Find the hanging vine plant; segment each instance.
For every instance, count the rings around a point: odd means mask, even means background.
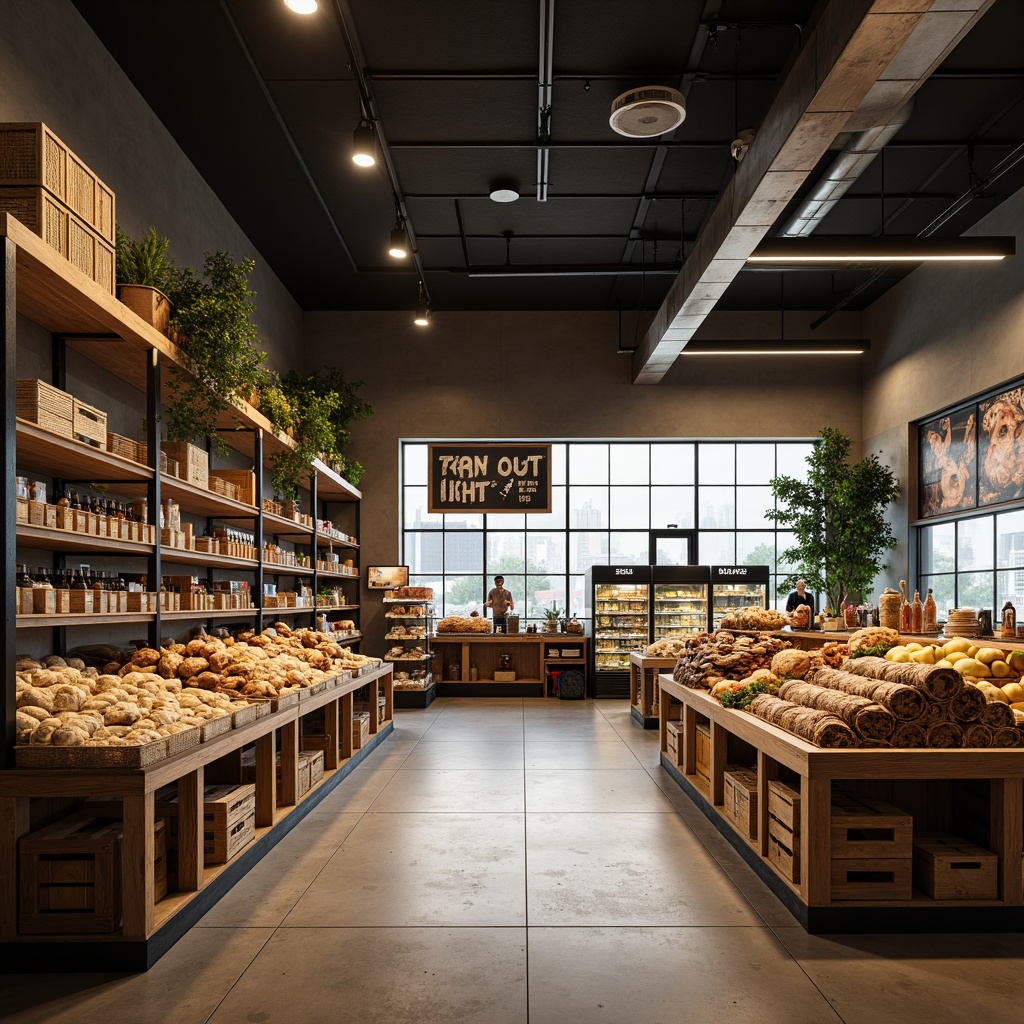
[[[291,371],[280,381],[280,390],[293,417],[291,424],[294,447],[271,457],[274,470],[272,484],[278,496],[295,498],[314,458],[343,468],[342,476],[356,486],[364,470],[360,464],[343,453],[342,448],[351,440],[348,425],[352,420],[372,415],[374,409],[356,393],[362,382],[348,382],[339,368],[333,368],[325,372],[303,375]],[[269,417],[280,429],[281,423],[268,412]]]
[[[222,453],[226,448],[217,431],[218,423],[233,403],[249,399],[257,390],[263,378],[262,366],[267,354],[259,349],[257,329],[252,321],[254,292],[249,288],[248,277],[256,266],[252,260],[234,261],[227,252],[206,253],[202,273],[187,268],[175,273],[170,295],[174,308],[170,324],[179,337],[187,359],[186,366],[173,365],[169,373],[168,388],[171,398],[167,405],[168,439],[178,441],[213,440]]]

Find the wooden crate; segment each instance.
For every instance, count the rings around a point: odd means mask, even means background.
[[[774,817],[768,817],[768,860],[783,877],[797,885],[800,880],[800,855],[799,834],[787,829],[784,824]]]
[[[101,448],[105,447],[107,431],[107,414],[103,411],[82,402],[75,398],[73,405],[73,436],[78,439],[87,441]]]
[[[177,473],[178,477],[195,486],[203,488],[208,488],[209,468],[209,458],[207,452],[186,442],[163,442],[162,449],[166,454],[169,460],[174,460],[177,464]]]
[[[115,194],[49,129],[42,122],[8,123],[0,125],[0,186],[38,186],[48,191],[82,219],[103,238],[112,244],[115,240]]]
[[[252,470],[231,470],[220,469],[208,471],[211,482],[210,486],[213,490],[212,480],[217,479],[234,485],[237,490],[237,500],[245,504],[255,507],[256,503],[255,497],[256,493],[256,476]]]
[[[352,739],[353,747],[358,749],[365,745],[369,742],[369,726],[370,724],[368,712],[360,712],[353,715],[352,724]]]
[[[837,790],[832,794],[831,823],[831,856],[833,860],[866,859],[910,859],[912,855],[912,817],[898,808],[884,802]]]
[[[250,842],[255,838],[255,812],[244,818],[240,818],[228,828],[216,828],[208,829],[204,826],[203,834],[204,846],[204,861],[209,864],[226,863],[235,857]]]
[[[494,678],[495,682],[508,682],[515,681],[516,677],[516,672],[513,670],[494,670]]]
[[[211,472],[209,476],[209,490],[212,492],[234,501],[238,500],[238,487],[233,483],[215,476]]]
[[[123,821],[86,814],[65,819],[22,838],[19,843],[21,907],[19,917],[19,930],[25,934],[98,934],[116,932],[121,926],[121,909]],[[167,894],[165,822],[158,819],[154,824],[154,887],[156,900]]]
[[[735,766],[729,766],[723,775],[723,814],[737,829],[744,836],[751,839],[756,839],[758,834],[758,784],[756,770]]]
[[[324,750],[314,750],[306,749],[301,751],[299,755],[300,767],[300,775],[304,762],[307,767],[309,782],[307,789],[317,784],[324,777]]]
[[[673,721],[668,721],[666,727],[666,735],[667,751],[671,763],[677,766],[682,765],[683,745],[683,731],[681,722]]]
[[[706,785],[710,786],[711,768],[711,747],[710,724],[703,722],[697,722],[695,733],[695,768],[696,774]]]
[[[113,295],[115,259],[113,244],[103,239],[78,216],[42,188],[0,188],[0,211],[12,214],[81,272]]]
[[[879,858],[831,859],[831,896],[833,900],[865,900],[869,901],[910,900],[912,892],[912,861],[910,857],[902,858]]]
[[[768,813],[793,834],[800,834],[800,794],[798,790],[779,780],[768,780]]]
[[[74,419],[74,397],[42,380],[16,380],[16,413],[17,417],[33,422],[46,429],[67,438],[71,438]]]
[[[947,900],[996,900],[998,896],[998,855],[957,836],[941,833],[925,834],[914,836],[912,857],[914,886],[934,899]]]
[[[29,524],[29,511],[30,499],[18,496],[16,499],[16,523],[21,524]]]
[[[255,810],[255,785],[228,785],[208,785],[204,787],[203,818],[204,828],[228,829],[238,821],[252,815]],[[172,836],[177,834],[178,801],[176,793],[167,800],[158,802],[158,811],[172,822],[171,828]]]

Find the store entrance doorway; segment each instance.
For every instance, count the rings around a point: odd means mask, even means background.
[[[667,529],[650,531],[649,552],[650,565],[668,566],[697,564],[696,530]]]

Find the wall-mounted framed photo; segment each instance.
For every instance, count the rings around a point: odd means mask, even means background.
[[[409,577],[409,566],[372,566],[368,567],[367,585],[369,589],[390,589],[408,585]]]
[[[919,514],[922,519],[976,507],[978,503],[977,438],[977,405],[970,405],[921,424],[919,430]]]

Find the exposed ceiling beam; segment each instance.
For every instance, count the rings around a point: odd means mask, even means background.
[[[631,363],[634,384],[658,384],[742,267],[746,258],[764,237],[840,133],[861,129],[873,110],[889,108],[913,95],[941,59],[970,28],[994,0],[832,0],[819,8],[750,149],[706,221],[690,255],[661,306]]]

